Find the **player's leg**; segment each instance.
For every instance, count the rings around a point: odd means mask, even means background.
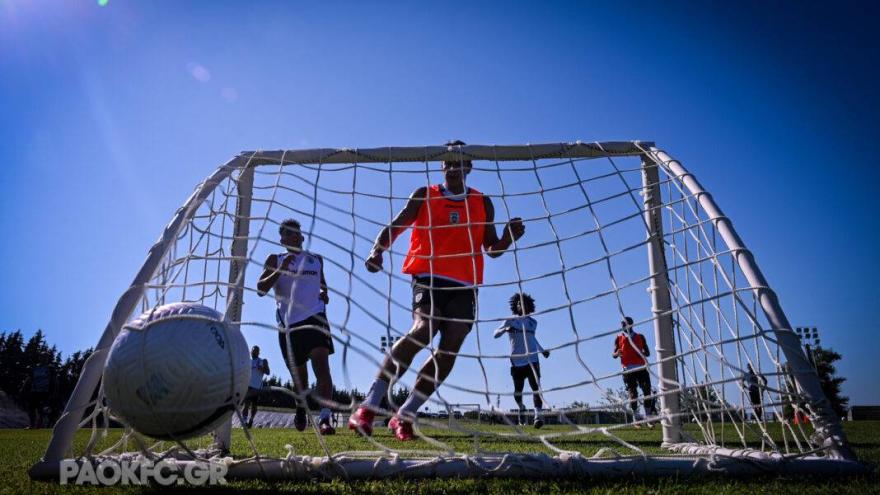
[[[316,388],[314,396],[320,407],[320,410],[318,423],[321,434],[327,435],[335,433],[335,429],[331,426],[330,421],[331,414],[330,405],[332,402],[332,378],[330,373],[329,360],[329,355],[330,351],[327,347],[319,346],[312,349],[310,353],[310,359],[312,363],[312,369],[315,375],[316,381]]]
[[[521,373],[521,367],[511,366],[511,374],[514,386],[514,399],[518,407],[517,422],[520,425],[524,424],[523,412],[525,407],[523,403],[522,393],[525,382],[525,377],[523,373]]]
[[[386,396],[391,382],[401,376],[408,368],[417,353],[430,342],[436,332],[429,319],[414,311],[414,318],[413,325],[408,333],[397,341],[385,358],[377,376],[360,406],[350,417],[348,423],[349,428],[367,436],[372,434],[372,425],[376,411],[380,410],[383,400]]]
[[[431,328],[430,319],[414,312],[413,325],[408,333],[396,341],[389,354],[385,356],[382,366],[362,405],[374,410],[379,409],[391,383],[404,374],[419,351],[426,347],[436,333],[436,329]]]
[[[656,402],[655,399],[651,398],[652,392],[650,377],[650,373],[646,369],[639,370],[636,375],[638,380],[639,387],[641,388],[643,399],[645,414],[648,415],[656,415],[656,410],[655,406]]]
[[[633,410],[634,421],[638,416],[638,384],[633,372],[624,372],[623,377],[624,383],[629,399],[630,408]]]
[[[308,388],[308,372],[305,359],[301,360],[297,360],[295,365],[291,372],[294,390],[298,397],[294,420],[294,426],[299,431],[304,431],[307,426]]]
[[[243,426],[248,423],[248,412],[250,405],[250,401],[249,397],[250,393],[250,390],[248,390],[248,394],[246,395],[241,413],[242,415]]]
[[[753,407],[753,413],[755,416],[756,421],[757,421],[763,418],[763,410],[761,402],[761,395],[759,387],[749,387],[749,398],[751,403]]]
[[[384,359],[379,371],[361,407],[370,410],[362,412],[360,410],[354,415],[358,416],[365,413],[370,416],[371,412],[379,409],[391,383],[404,374],[411,364],[417,353],[427,346],[439,330],[438,322],[433,319],[435,312],[435,295],[429,280],[418,278],[413,281],[413,296],[412,300],[413,316],[413,325],[406,335],[398,339]],[[350,428],[354,429],[354,423],[349,421]]]
[[[428,358],[420,370],[412,392],[399,410],[405,417],[414,418],[422,404],[428,399],[451,372],[459,351],[471,329],[475,318],[477,289],[473,287],[450,286],[442,283],[443,288],[431,291],[431,314],[457,321],[443,320],[439,330],[441,335],[438,347]]]
[[[427,359],[420,370],[412,392],[399,411],[414,419],[418,410],[450,373],[453,367],[460,349],[470,331],[471,325],[467,323],[453,322],[446,322],[445,326],[442,331],[438,347]]]
[[[453,366],[458,352],[470,328],[469,324],[459,324],[447,322],[442,331],[438,348],[428,358],[420,370],[413,389],[396,414],[389,422],[389,427],[394,433],[396,438],[403,441],[415,439],[412,423],[415,419],[420,408],[434,392],[439,384],[447,377]]]
[[[250,418],[248,424],[249,428],[253,426],[253,422],[258,411],[258,405],[257,403],[261,392],[260,389],[255,389],[251,401],[251,411]]]
[[[433,320],[429,314],[419,312],[414,314],[413,325],[407,334],[396,341],[389,354],[384,359],[380,376],[391,380],[395,380],[406,372],[418,352],[425,348],[439,331],[438,322]]]
[[[533,398],[535,410],[535,415],[534,424],[535,428],[541,428],[544,424],[542,415],[543,413],[543,402],[540,387],[540,367],[539,363],[532,363],[527,366],[527,376],[530,387],[533,393]]]
[[[296,340],[300,334],[296,331],[287,330],[279,332],[279,343],[285,364],[289,371],[293,382],[294,390],[301,398],[296,401],[296,410],[294,420],[294,425],[297,430],[302,431],[306,428],[307,421],[305,405],[305,398],[301,395],[308,386],[308,380],[306,364],[307,355],[304,355],[301,346],[298,347]]]
[[[253,419],[256,413],[256,389],[248,387],[242,413],[243,426],[252,427]]]

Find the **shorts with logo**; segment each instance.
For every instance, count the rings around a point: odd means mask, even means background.
[[[425,276],[413,277],[412,286],[413,295],[412,306],[413,310],[427,316],[431,315],[436,317],[469,320],[471,326],[475,317],[477,288],[472,286],[467,286],[447,279]],[[445,321],[439,320],[441,324]]]
[[[325,312],[320,312],[304,320],[287,326],[295,329],[288,332],[279,332],[279,343],[285,363],[290,363],[294,366],[303,366],[307,363],[312,350],[320,347],[328,349],[330,354],[334,353],[333,339],[330,335],[330,329]]]

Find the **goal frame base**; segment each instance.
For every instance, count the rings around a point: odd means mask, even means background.
[[[771,474],[775,475],[850,476],[870,473],[872,469],[863,462],[810,455],[786,456],[745,449],[736,450],[703,446],[705,455],[670,455],[599,457],[588,457],[575,453],[552,456],[545,454],[498,454],[403,458],[394,454],[370,458],[356,453],[343,453],[332,457],[292,456],[285,458],[255,458],[236,460],[230,457],[214,457],[208,460],[225,464],[227,471],[224,477],[225,481],[258,479],[270,481],[382,479],[395,478],[421,479],[454,478],[521,478],[534,479],[563,478],[686,477],[713,475],[748,476]],[[28,473],[33,480],[59,481],[61,471],[61,461],[43,461],[34,465]],[[89,463],[95,468],[103,462],[118,462],[126,456],[137,457],[136,453],[75,459],[78,464]],[[183,473],[189,465],[204,461],[164,458],[172,472]],[[695,448],[695,444],[678,444],[684,448]]]

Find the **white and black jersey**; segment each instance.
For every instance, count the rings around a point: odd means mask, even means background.
[[[539,359],[538,354],[544,351],[544,349],[537,340],[535,335],[537,327],[537,321],[529,316],[522,316],[506,320],[495,332],[494,337],[499,338],[503,333],[508,332],[510,343],[510,357],[511,365],[515,367],[526,366],[532,363],[538,363]]]
[[[249,385],[250,388],[258,389],[262,389],[262,380],[264,373],[265,364],[266,360],[261,358],[255,358],[251,357],[251,375]]]
[[[284,266],[285,260],[289,257],[294,257],[288,269],[281,273],[274,287],[274,292],[277,308],[276,315],[279,325],[283,327],[305,320],[317,314],[325,311],[325,303],[320,299],[321,289],[321,278],[323,259],[318,255],[307,252],[292,253],[286,252],[278,255],[277,263],[278,267]]]

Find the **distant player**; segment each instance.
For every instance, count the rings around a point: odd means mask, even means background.
[[[277,307],[276,316],[280,327],[279,342],[284,360],[292,376],[295,390],[301,394],[308,389],[308,371],[305,363],[311,360],[317,383],[314,395],[321,408],[318,423],[320,433],[324,435],[334,434],[335,430],[330,422],[331,411],[327,406],[332,396],[332,381],[329,365],[329,355],[335,352],[324,307],[329,301],[321,256],[301,250],[304,239],[298,220],[287,219],[280,226],[281,244],[288,250],[284,253],[268,255],[264,265],[264,270],[258,283],[258,293],[261,297],[273,288]],[[307,427],[305,404],[299,404],[294,419],[295,428],[301,432]]]
[[[645,413],[650,416],[656,415],[655,403],[654,399],[648,398],[652,393],[650,375],[647,369],[645,359],[650,355],[645,337],[641,334],[633,330],[633,319],[627,315],[621,323],[621,332],[616,336],[612,357],[620,359],[624,371],[623,378],[630,400],[630,404],[635,418],[639,418],[638,395],[638,388],[642,390]]]
[[[549,358],[550,352],[544,349],[537,340],[535,334],[537,326],[537,321],[529,315],[535,311],[534,299],[527,293],[517,293],[510,298],[509,302],[512,313],[520,316],[506,320],[502,326],[495,330],[494,337],[498,338],[505,333],[509,335],[511,367],[510,371],[514,384],[514,398],[519,408],[518,419],[520,425],[524,424],[523,412],[525,408],[522,397],[522,393],[525,380],[527,380],[532,391],[535,409],[534,427],[540,429],[543,425],[542,398],[539,385],[540,377],[540,370],[539,353],[543,354],[545,358]]]
[[[417,353],[428,345],[439,332],[440,338],[438,348],[423,365],[416,380],[414,389],[388,424],[400,441],[414,439],[412,423],[421,407],[450,373],[458,352],[471,329],[475,318],[477,287],[483,281],[483,250],[491,258],[499,257],[525,230],[520,218],[510,218],[499,240],[494,224],[494,208],[490,198],[464,184],[473,166],[470,160],[449,160],[442,163],[444,183],[416,189],[393,221],[380,232],[365,263],[369,272],[379,272],[382,268],[384,251],[388,250],[396,238],[409,227],[413,227],[409,251],[403,265],[403,272],[412,276],[413,296],[412,300],[413,324],[408,334],[396,342],[386,357],[368,394],[361,406],[349,419],[349,427],[365,435],[371,435],[374,416],[388,390],[390,381],[395,380],[406,371]],[[465,144],[458,141],[447,145],[455,146]]]
[[[750,402],[753,407],[753,411],[755,415],[755,420],[759,421],[763,419],[762,389],[767,385],[767,378],[762,374],[755,372],[751,364],[747,364],[747,370],[743,377],[743,386],[747,389]]]
[[[256,345],[252,347],[251,356],[251,372],[250,381],[244,404],[243,415],[243,419],[248,428],[252,427],[255,416],[257,412],[257,401],[262,390],[263,386],[263,376],[268,375],[270,372],[268,361],[260,358],[260,348]],[[250,405],[250,415],[247,413]]]
[[[39,428],[51,426],[51,400],[56,391],[57,381],[54,367],[47,365],[38,365],[31,369],[21,389],[29,419],[29,428]]]

